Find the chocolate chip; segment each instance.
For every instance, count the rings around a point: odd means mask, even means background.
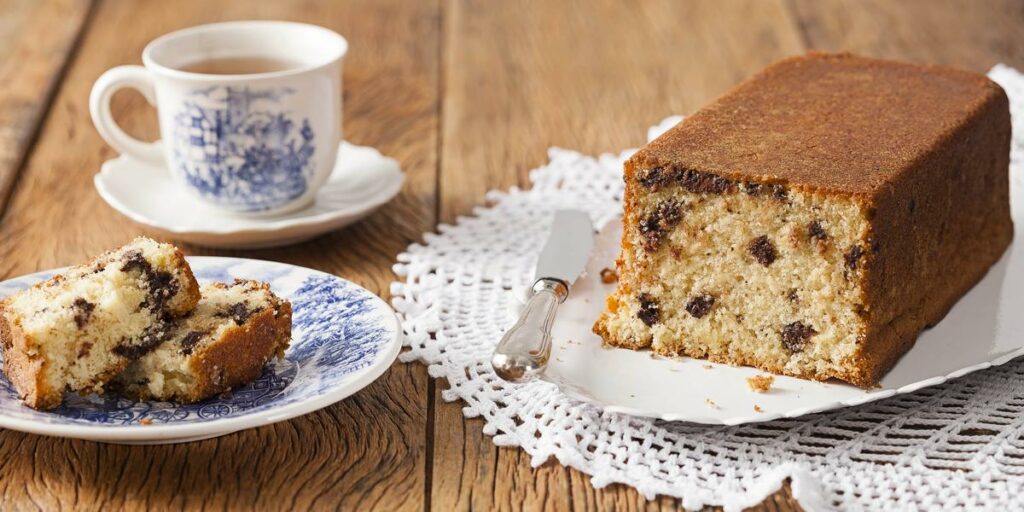
[[[143,256],[141,251],[137,250],[131,250],[124,253],[121,257],[122,264],[120,270],[123,272],[129,272],[133,270],[138,270],[140,273],[145,274],[152,272],[152,265]]]
[[[795,303],[799,301],[799,297],[796,289],[794,288],[789,290],[786,296],[787,300],[790,302]]]
[[[609,268],[603,268],[600,272],[600,278],[602,283],[606,284],[610,284],[615,283],[618,279],[618,275],[615,269]]]
[[[156,271],[137,249],[123,253],[121,260],[122,262],[121,271],[128,272],[135,270],[139,271],[146,280],[148,289],[147,298],[140,304],[140,308],[148,308],[152,311],[159,311],[165,308],[167,302],[178,292],[178,282],[171,273],[164,271]]]
[[[752,196],[756,196],[760,194],[762,190],[762,185],[755,183],[747,182],[742,184],[742,190],[747,194]]]
[[[679,223],[682,217],[682,210],[679,203],[675,201],[665,201],[659,205],[658,213],[661,218],[661,224],[666,227],[671,227]]]
[[[72,308],[74,311],[74,321],[77,327],[81,329],[89,322],[96,306],[82,298],[79,297],[74,300],[72,304]]]
[[[703,292],[702,294],[691,298],[684,308],[694,317],[699,319],[708,314],[714,305],[716,299],[711,295]]]
[[[859,260],[863,253],[863,249],[858,245],[853,245],[849,250],[844,256],[844,258],[846,265],[850,270],[854,271],[857,269]]]
[[[678,173],[677,181],[683,188],[692,193],[705,194],[722,194],[733,190],[736,184],[731,180],[711,174],[685,169]]]
[[[809,224],[807,229],[809,238],[813,240],[817,240],[822,241],[826,240],[828,236],[821,224],[819,220],[815,220],[810,223]]]
[[[638,300],[640,303],[640,307],[636,316],[648,326],[652,326],[658,322],[660,318],[660,313],[659,306],[650,295],[643,293],[638,296]]]
[[[788,192],[785,186],[781,185],[772,185],[772,195],[775,199],[786,202],[788,198]]]
[[[649,215],[641,220],[639,226],[640,233],[643,237],[643,247],[649,252],[653,252],[659,246],[662,233],[657,215]]]
[[[209,332],[191,331],[185,335],[180,342],[181,347],[180,352],[184,355],[190,355],[193,351],[195,347]]]
[[[777,258],[778,254],[774,245],[766,236],[761,236],[752,240],[748,245],[748,251],[755,259],[759,263],[763,266],[767,267],[773,263]]]
[[[671,174],[662,167],[655,167],[641,172],[638,181],[643,187],[654,190],[658,190],[673,180]]]
[[[245,303],[237,303],[232,305],[226,310],[218,312],[215,316],[222,318],[227,318],[229,317],[233,319],[237,325],[243,325],[255,311],[249,309]]]
[[[678,202],[672,200],[668,200],[659,204],[655,211],[642,220],[640,224],[640,231],[644,239],[643,244],[645,250],[649,252],[653,252],[657,250],[667,231],[676,225],[681,220],[682,214],[682,209]]]
[[[162,317],[152,324],[145,330],[136,343],[132,344],[124,341],[111,350],[115,354],[133,360],[138,358],[147,353],[165,341],[172,335],[174,321],[166,317]]]
[[[178,292],[178,283],[174,276],[168,272],[162,271],[152,271],[146,275],[148,290],[147,297],[140,306],[148,308],[152,311],[161,311],[166,308],[167,302]]]
[[[798,321],[786,325],[781,332],[781,338],[783,346],[789,351],[794,353],[802,351],[809,339],[819,333],[811,326]]]
[[[77,358],[82,358],[88,356],[94,343],[85,340],[79,348],[77,354]]]

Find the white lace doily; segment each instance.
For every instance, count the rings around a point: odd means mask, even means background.
[[[798,418],[736,427],[714,427],[665,422],[606,413],[565,396],[553,385],[544,381],[512,386],[496,377],[489,366],[490,352],[508,324],[507,308],[514,299],[509,291],[527,285],[554,209],[571,208],[588,211],[597,226],[620,214],[622,188],[621,165],[631,151],[594,158],[552,147],[549,164],[531,172],[532,189],[488,193],[489,207],[481,207],[452,225],[443,225],[399,256],[395,271],[403,281],[392,284],[393,302],[403,321],[410,350],[401,356],[401,361],[424,361],[432,378],[445,378],[450,386],[442,395],[447,401],[463,400],[465,416],[485,418],[484,432],[499,446],[519,446],[531,455],[535,467],[552,457],[591,476],[595,488],[618,482],[637,488],[648,499],[660,494],[678,497],[687,509],[719,504],[731,511],[756,504],[777,490],[785,478],[791,478],[793,495],[808,511],[831,508],[883,510],[947,508],[1024,509],[1024,360],[1018,360],[938,386],[858,407]],[[1024,175],[1024,76],[1009,67],[998,66],[989,73],[1010,95],[1015,132],[1012,171],[1018,177]]]

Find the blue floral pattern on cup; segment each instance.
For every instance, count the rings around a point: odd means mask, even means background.
[[[35,411],[23,405],[7,378],[0,373],[0,415],[50,423],[104,425],[174,424],[201,422],[266,411],[319,396],[344,383],[360,370],[370,366],[394,340],[397,334],[392,311],[376,307],[380,300],[363,289],[337,277],[303,268],[272,262],[229,258],[202,257],[188,259],[199,282],[230,281],[236,278],[258,279],[269,282],[275,293],[291,301],[293,308],[293,338],[284,360],[272,361],[257,380],[230,393],[194,404],[182,405],[164,402],[135,402],[111,395],[67,395],[61,407],[47,412]],[[50,277],[55,272],[43,272],[0,283],[0,298]]]
[[[314,134],[308,119],[294,120],[277,106],[283,97],[295,93],[289,88],[255,90],[248,87],[212,86],[192,91],[174,118],[172,148],[186,182],[202,197],[222,205],[246,211],[261,211],[283,205],[303,195],[313,172]]]

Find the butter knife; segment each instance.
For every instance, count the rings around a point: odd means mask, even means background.
[[[551,350],[551,330],[558,307],[568,296],[570,287],[584,269],[593,248],[593,228],[588,215],[584,212],[572,210],[561,210],[556,212],[549,237],[538,259],[531,296],[523,309],[517,322],[506,332],[497,345],[491,360],[492,367],[498,376],[507,381],[516,383],[530,381],[543,371],[549,359]]]

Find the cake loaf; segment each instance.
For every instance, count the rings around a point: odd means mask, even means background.
[[[984,76],[945,67],[916,65],[835,54],[816,53],[776,62],[638,151],[625,165],[624,223],[618,285],[593,329],[610,345],[757,367],[770,372],[820,380],[835,378],[863,387],[875,386],[924,329],[939,322],[960,296],[980,280],[1006,249],[1012,238],[1009,198],[1010,119],[1005,91]]]
[[[201,286],[202,298],[193,312],[176,322],[171,329],[167,341],[135,361],[109,384],[108,388],[136,400],[155,400],[192,403],[257,379],[270,358],[283,356],[291,337],[291,304],[274,295],[266,283],[237,279],[233,284],[213,283]]]
[[[102,386],[131,362],[167,339],[173,320],[191,311],[199,299],[199,287],[181,252],[171,245],[159,243],[147,238],[139,238],[121,248],[101,255],[88,264],[76,267],[0,301],[0,345],[3,349],[4,372],[27,406],[46,410],[60,404],[65,390],[86,393],[102,390]]]

